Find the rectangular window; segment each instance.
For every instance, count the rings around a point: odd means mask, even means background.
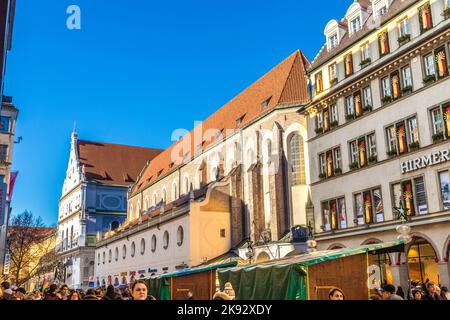
[[[402,121],[394,125],[387,127],[386,131],[386,135],[388,144],[388,154],[391,155],[403,154],[415,149],[419,148],[420,143],[419,138],[418,126],[416,117],[412,117]]]
[[[330,114],[328,108],[324,108],[322,112],[323,116],[323,119],[324,131],[326,131],[330,130]]]
[[[380,55],[381,57],[389,53],[390,51],[389,40],[388,31],[384,31],[378,35],[379,47]]]
[[[361,95],[360,91],[356,91],[358,92],[355,92],[353,98],[354,96],[354,108],[355,114],[357,117],[362,115],[363,111],[363,109]]]
[[[349,96],[345,98],[345,102],[346,108],[347,117],[353,117],[355,113],[354,105],[354,101],[353,96]]]
[[[333,64],[329,66],[329,80],[331,85],[333,85],[337,83],[338,82],[338,78],[337,65],[338,64],[334,63]]]
[[[442,47],[435,50],[435,56],[434,60],[436,64],[436,68],[438,79],[444,78],[445,77],[449,75],[447,59],[446,54],[445,47]]]
[[[3,163],[7,161],[7,155],[8,149],[8,145],[0,145],[0,162],[4,162]]]
[[[450,210],[450,170],[445,170],[447,171],[440,172],[439,175],[440,185],[441,195],[443,210]]]
[[[362,65],[370,62],[371,58],[370,51],[370,46],[369,42],[368,42],[361,46],[361,63]]]
[[[330,107],[331,122],[332,122],[334,126],[338,124],[339,119],[338,118],[338,112],[337,105],[335,104]]]
[[[413,82],[412,84],[412,78],[411,67],[409,66],[407,66],[402,69],[403,91],[404,90],[409,89],[409,87],[412,91]]]
[[[345,198],[341,198],[335,199],[323,202],[322,203],[322,214],[323,224],[322,229],[326,232],[333,230],[343,229],[347,228],[347,219],[345,203]]]
[[[381,80],[382,86],[382,92],[383,98],[392,98],[391,89],[390,77],[386,77]]]
[[[424,57],[425,76],[434,76],[436,73],[435,67],[434,56],[433,54],[430,54]]]
[[[355,169],[363,167],[370,163],[376,162],[377,153],[375,135],[374,133],[368,135],[360,137],[359,138],[349,142],[350,158],[351,159],[350,170]]]
[[[372,95],[371,88],[370,86],[365,88],[364,87],[363,92],[364,104],[364,108],[372,107]]]
[[[322,92],[323,90],[323,83],[322,72],[318,72],[315,76],[316,86],[316,92],[317,94]]]
[[[353,56],[350,52],[350,54],[347,54],[344,59],[345,67],[345,76],[347,77],[353,74]]]
[[[354,196],[355,204],[355,210],[357,214],[358,225],[370,224],[379,223],[384,221],[383,205],[382,202],[381,189],[377,188],[372,189],[356,193]]]
[[[361,28],[361,21],[360,17],[358,17],[354,19],[351,22],[351,27],[352,33],[354,33],[358,32]]]
[[[407,18],[405,18],[399,22],[398,25],[399,35],[400,37],[404,37],[410,35],[409,19]]]
[[[319,177],[323,179],[333,177],[333,176],[342,172],[341,167],[341,154],[340,147],[336,147],[320,154],[319,155],[319,161],[320,175]]]
[[[411,180],[406,180],[400,183],[392,184],[392,191],[394,207],[394,212],[399,213],[399,211],[404,210],[404,213],[409,216],[414,216],[418,214],[423,215],[428,213],[428,208],[426,198],[425,186],[423,177],[418,177]]]
[[[401,86],[399,73],[397,70],[390,75],[391,83],[391,89],[392,97],[393,99],[397,99],[401,97]]]
[[[329,37],[329,48],[330,50],[337,46],[338,44],[338,39],[337,34],[333,34],[333,35]]]
[[[1,116],[0,121],[0,132],[4,132],[6,133],[10,132],[11,128],[10,129],[10,124],[11,118],[9,117]]]
[[[323,130],[323,114],[322,112],[318,112],[316,118],[316,131]]]
[[[429,2],[418,9],[419,13],[418,15],[419,19],[420,29],[422,33],[432,28],[432,21],[431,6]]]
[[[450,138],[450,103],[435,108],[430,111],[431,115],[431,119],[433,128],[433,140],[437,142],[437,141]]]

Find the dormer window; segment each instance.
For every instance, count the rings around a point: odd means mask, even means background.
[[[392,2],[389,0],[375,0],[373,1],[373,5],[375,16],[375,18],[378,18],[384,15],[388,12],[389,6],[389,2]]]
[[[351,19],[351,24],[350,22],[351,28],[351,32],[352,34],[358,32],[361,28],[361,16],[360,18],[359,16],[352,20]]]
[[[267,108],[268,107],[270,102],[272,98],[271,96],[270,98],[269,98],[262,103],[262,108],[263,110]]]
[[[334,34],[329,37],[329,50],[330,50],[334,48],[338,45],[338,38],[337,33]]]
[[[245,116],[245,115],[236,120],[236,125],[239,126],[241,125]]]

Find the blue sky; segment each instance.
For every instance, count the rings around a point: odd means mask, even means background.
[[[13,195],[13,214],[28,210],[42,217],[47,225],[56,224],[58,205],[69,154],[70,136],[75,120],[80,139],[161,148],[169,147],[172,130],[179,128],[192,129],[194,121],[204,119],[293,52],[300,48],[311,61],[324,43],[323,29],[331,18],[341,18],[352,1],[323,0],[319,1],[279,0],[233,0],[221,1],[213,0],[167,1],[135,0],[120,1],[100,0],[19,0],[17,4],[14,29],[13,48],[8,57],[5,94],[12,95],[20,111],[16,134],[25,138],[14,149],[13,169],[20,171]],[[66,26],[66,8],[74,3],[81,8],[81,30],[68,30]]]

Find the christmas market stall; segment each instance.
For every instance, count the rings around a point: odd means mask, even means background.
[[[218,270],[220,289],[223,289],[226,283],[231,283],[236,294],[236,300],[328,300],[328,292],[335,287],[342,289],[347,300],[367,300],[371,292],[369,284],[373,282],[372,268],[369,268],[369,255],[382,255],[392,252],[404,252],[405,248],[403,241],[367,245],[355,248],[347,248],[329,251],[318,251],[241,267],[234,267]]]
[[[218,264],[195,268],[185,269],[177,272],[164,274],[147,279],[149,291],[149,294],[153,296],[158,300],[212,300],[216,290],[217,269],[234,267],[238,265],[238,263],[233,261],[221,264]]]

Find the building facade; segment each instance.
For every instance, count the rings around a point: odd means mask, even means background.
[[[12,194],[17,172],[11,172],[14,144],[16,124],[19,111],[14,105],[11,97],[4,97],[3,101],[3,105],[0,112],[0,275],[4,274],[4,265],[5,259],[8,228],[8,223],[11,210],[11,206]]]
[[[306,210],[308,202],[308,168],[306,162],[306,118],[298,113],[298,109],[307,102],[307,83],[304,74],[309,63],[301,52],[297,51],[225,105],[166,150],[159,155],[145,167],[128,194],[128,215],[126,224],[100,241],[96,250],[96,277],[97,285],[113,284],[117,285],[130,283],[137,277],[163,273],[207,263],[219,257],[232,253],[246,260],[249,247],[254,248],[250,258],[260,261],[284,256],[304,245],[297,243],[289,236],[292,227],[306,224]]]
[[[61,198],[59,204],[58,226],[56,250],[59,261],[57,276],[58,280],[75,288],[87,288],[92,280],[94,273],[94,253],[97,239],[103,233],[119,227],[126,219],[128,187],[133,183],[143,166],[161,152],[161,150],[79,140],[75,130],[72,134],[70,155]]]
[[[15,7],[15,0],[0,0],[0,108],[3,98],[4,78],[6,66],[6,59],[7,51],[11,50],[14,17]]]
[[[381,261],[371,261],[380,267],[382,281],[402,285],[406,291],[409,287],[408,280],[423,282],[428,279],[450,286],[449,244],[450,238],[450,86],[449,70],[450,44],[450,13],[448,0],[405,1],[395,0],[358,0],[351,5],[344,19],[330,21],[325,29],[326,43],[308,69],[312,98],[304,113],[307,117],[309,165],[311,177],[312,215],[308,217],[314,226],[318,249],[329,249],[396,240],[399,234],[395,229],[402,223],[400,219],[404,214],[410,219],[411,237],[404,254],[389,254]]]

